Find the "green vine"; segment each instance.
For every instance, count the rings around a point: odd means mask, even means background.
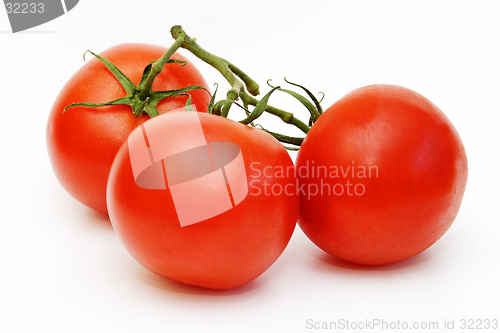
[[[248,75],[232,63],[205,50],[178,25],[171,28],[171,34],[175,41],[169,49],[156,61],[151,62],[144,70],[140,82],[137,86],[112,63],[107,59],[90,51],[84,53],[90,53],[103,63],[114,76],[126,92],[126,96],[106,103],[75,103],[68,106],[63,111],[76,106],[93,107],[93,108],[111,105],[130,105],[134,116],[139,117],[145,112],[152,118],[158,115],[157,103],[168,97],[174,98],[181,95],[187,95],[186,110],[192,110],[190,90],[202,89],[208,92],[206,88],[196,85],[174,90],[162,91],[152,91],[152,85],[155,79],[168,63],[180,63],[183,67],[187,62],[171,58],[179,48],[184,48],[200,59],[217,69],[231,86],[223,100],[216,101],[217,86],[208,106],[208,112],[217,116],[227,117],[232,106],[236,105],[245,111],[246,118],[241,120],[240,123],[259,128],[273,136],[291,150],[298,150],[304,139],[300,137],[292,137],[276,133],[253,123],[265,112],[280,118],[284,122],[294,126],[307,135],[311,127],[323,113],[320,103],[312,93],[303,86],[284,79],[286,83],[300,88],[306,93],[307,97],[291,90],[285,89],[279,86],[272,86],[267,80],[267,84],[272,88],[260,100],[256,98],[260,93],[258,84]],[[307,124],[298,119],[290,112],[269,105],[270,96],[277,91],[289,94],[301,103],[309,111],[309,120]],[[241,99],[242,105],[238,103]]]
[[[320,103],[310,91],[303,86],[290,82],[285,77],[285,81],[289,84],[299,87],[304,90],[312,102],[305,97],[295,92],[279,87],[274,87],[260,100],[254,97],[259,94],[259,85],[244,72],[240,69],[228,61],[205,50],[178,25],[171,27],[171,35],[177,42],[181,40],[181,47],[187,50],[200,59],[209,64],[219,71],[231,86],[227,94],[225,99],[215,102],[215,92],[212,98],[211,104],[213,107],[209,108],[209,112],[216,115],[227,117],[230,109],[234,103],[245,110],[247,117],[239,122],[247,125],[256,126],[252,123],[265,112],[278,117],[283,121],[296,127],[306,135],[312,125],[320,116],[323,112]],[[291,113],[272,106],[268,104],[270,96],[277,90],[284,92],[294,97],[306,107],[310,114],[309,125],[305,124]],[[290,137],[269,131],[261,128],[281,142],[297,146],[301,145],[303,138]],[[243,107],[236,102],[241,99]],[[248,107],[253,105],[254,109],[250,111]],[[288,147],[286,149],[297,149]]]

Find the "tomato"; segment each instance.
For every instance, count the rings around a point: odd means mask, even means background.
[[[299,226],[304,232],[319,248],[336,257],[359,264],[372,265],[393,263],[413,256],[425,250],[438,240],[449,228],[457,215],[465,189],[468,170],[465,149],[456,130],[448,118],[430,101],[416,92],[402,87],[390,85],[372,85],[352,91],[334,104],[322,114],[306,136],[297,157],[296,165],[300,183],[302,187]]]
[[[216,289],[224,289],[240,286],[258,277],[274,263],[288,244],[298,218],[299,200],[293,162],[282,145],[270,135],[260,130],[215,115],[191,112],[172,112],[152,119],[134,131],[119,151],[112,166],[107,189],[108,208],[112,225],[123,244],[136,260],[150,270],[168,279],[187,284]],[[228,192],[232,198],[229,203]]]
[[[70,78],[56,99],[49,117],[47,128],[47,142],[50,159],[57,178],[65,189],[75,198],[89,207],[106,214],[106,184],[112,162],[118,150],[133,129],[150,118],[145,114],[139,117],[134,116],[129,105],[117,105],[94,108],[77,106],[62,112],[66,106],[77,102],[102,103],[114,100],[126,95],[123,88],[111,73],[99,60],[94,58],[87,63]],[[159,46],[143,44],[122,44],[104,51],[101,55],[114,63],[136,86],[140,81],[145,67],[154,60],[158,60],[167,49]],[[167,64],[163,70],[156,78],[152,85],[153,90],[158,91],[177,89],[192,85],[206,86],[206,82],[196,68],[188,62],[183,68],[178,64]],[[184,106],[187,96],[180,96],[173,99],[169,97],[158,104],[158,112],[161,114]],[[192,103],[196,105],[198,111],[206,112],[210,97],[208,92],[201,90],[191,91]],[[173,59],[185,60],[180,54],[174,54]]]

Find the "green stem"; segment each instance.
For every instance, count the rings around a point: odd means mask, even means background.
[[[267,104],[265,111],[278,117],[282,119],[286,123],[293,125],[300,129],[303,133],[307,134],[310,128],[310,127],[298,119],[294,117],[293,113],[288,112],[274,107]],[[260,101],[250,96],[245,92],[241,93],[241,97],[244,103],[254,106]]]
[[[229,62],[226,60],[210,53],[202,48],[189,36],[185,33],[181,26],[173,26],[171,30],[172,37],[177,41],[181,40],[181,47],[187,49],[197,57],[201,59],[215,68],[222,74],[232,87],[230,91],[228,91],[228,100],[235,101],[244,87],[240,80],[238,80],[237,76],[233,73],[229,67]]]
[[[171,47],[163,54],[161,58],[152,64],[151,70],[144,84],[143,89],[139,92],[139,96],[138,96],[140,100],[145,100],[151,91],[153,82],[158,74],[162,71],[164,67],[172,55],[181,47],[184,42],[184,37],[180,35],[180,38],[175,40]]]
[[[244,103],[255,106],[259,101],[246,93],[244,87],[253,95],[259,94],[259,85],[241,70],[226,60],[210,53],[201,47],[190,37],[184,31],[181,26],[178,25],[171,28],[172,37],[177,41],[182,40],[181,47],[186,49],[205,62],[211,65],[221,73],[231,86],[227,96],[228,103],[224,105],[222,114],[226,116],[232,103],[241,97]],[[279,117],[285,122],[293,125],[299,128],[302,132],[306,133],[309,131],[309,127],[298,119],[294,117],[292,113],[281,110],[268,105],[264,111]],[[245,83],[243,84],[240,79]]]
[[[259,89],[259,85],[254,81],[245,73],[237,67],[234,65],[230,63],[228,63],[228,65],[229,69],[241,79],[245,84],[247,88],[248,92],[249,92],[254,96],[256,96],[260,94]]]
[[[273,132],[262,128],[262,130],[270,134],[274,137],[279,141],[283,143],[291,144],[300,147],[302,143],[304,140],[304,138],[292,137]]]

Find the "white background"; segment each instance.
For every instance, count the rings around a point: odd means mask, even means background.
[[[36,332],[49,329],[53,332],[308,332],[307,321],[360,321],[378,319],[390,322],[438,322],[442,331],[445,323],[454,320],[456,332],[462,319],[500,319],[499,221],[500,67],[500,8],[497,1],[212,1],[82,0],[71,12],[53,21],[21,33],[12,35],[5,10],[0,7],[0,54],[1,170],[0,295],[2,306],[0,324],[1,332]],[[168,30],[178,23],[204,47],[232,61],[259,82],[263,93],[268,91],[265,81],[272,78],[274,84],[283,84],[283,76],[326,95],[325,108],[351,90],[372,83],[393,83],[416,90],[437,104],[453,122],[463,139],[469,159],[469,179],[461,210],[451,229],[431,248],[412,259],[382,267],[360,267],[336,260],[315,247],[298,228],[285,252],[267,272],[250,284],[233,290],[213,291],[172,283],[146,270],[128,254],[115,235],[108,219],[77,202],[59,185],[51,169],[46,150],[45,127],[50,108],[61,87],[83,63],[82,54],[90,48],[96,53],[123,42],[142,42],[169,46],[173,41]],[[275,95],[270,102],[306,117],[306,110],[290,97]],[[195,63],[210,84],[224,82],[220,74],[183,51]],[[296,134],[279,121],[262,120],[273,129]],[[242,117],[235,110],[233,117]]]

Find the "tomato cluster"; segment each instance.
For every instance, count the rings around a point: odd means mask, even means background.
[[[168,98],[158,103],[158,117],[133,116],[128,105],[112,105],[96,108],[78,105],[62,113],[67,105],[83,102],[101,103],[118,99],[124,95],[123,89],[102,62],[94,58],[70,79],[56,100],[49,118],[47,136],[49,154],[56,176],[69,193],[86,205],[109,215],[117,235],[134,258],[150,270],[166,278],[183,283],[217,289],[237,287],[255,279],[275,262],[289,242],[297,222],[307,237],[320,248],[338,258],[364,265],[388,264],[411,257],[428,248],[446,232],[458,213],[467,180],[467,161],[463,144],[449,119],[431,102],[416,92],[399,86],[376,85],[360,88],[343,97],[324,112],[317,112],[312,125],[301,145],[295,165],[278,138],[290,139],[252,126],[252,116],[243,124],[212,113],[213,101],[204,90],[194,90],[187,96]],[[165,53],[166,49],[150,45],[126,44],[104,51],[102,56],[110,60],[139,88],[146,67]],[[196,85],[207,87],[204,79],[192,64],[168,64],[154,81],[154,90],[170,90]],[[188,104],[196,106],[198,113],[191,111],[169,112],[183,108]],[[176,54],[175,59],[185,60]]]

